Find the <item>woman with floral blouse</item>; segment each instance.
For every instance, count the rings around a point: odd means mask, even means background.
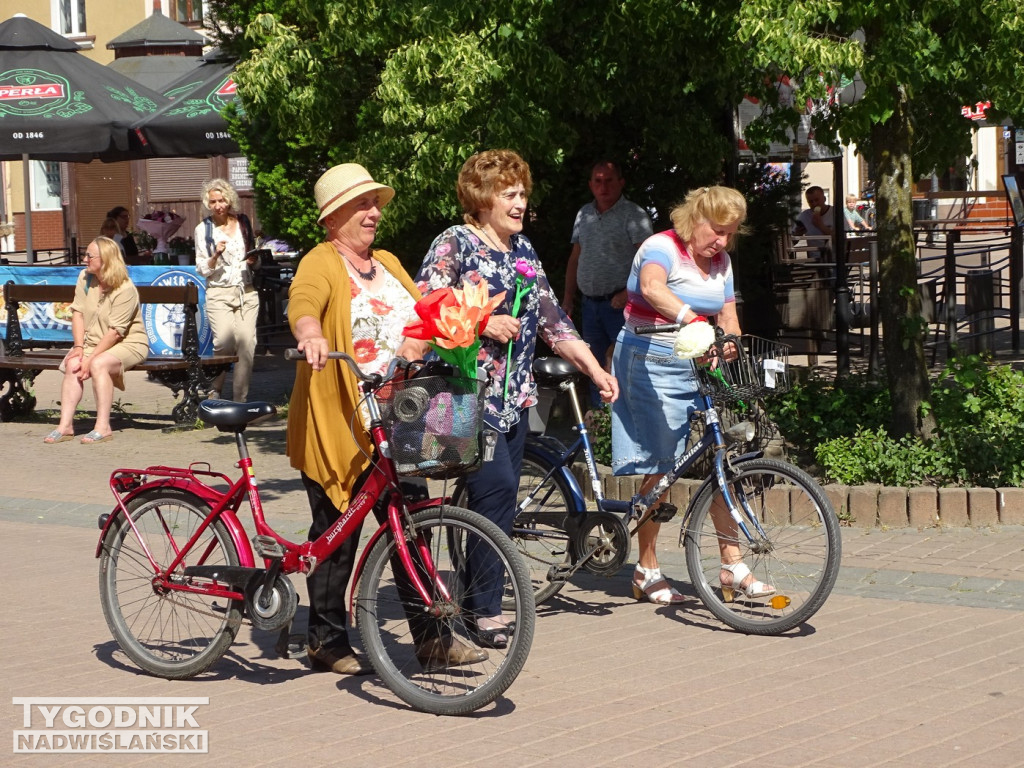
[[[510,532],[515,515],[520,472],[528,426],[526,409],[538,402],[531,368],[538,338],[543,338],[552,349],[590,377],[606,402],[614,401],[619,393],[615,379],[603,369],[561,309],[530,241],[521,233],[532,181],[528,164],[511,150],[489,150],[472,155],[463,165],[457,183],[457,193],[464,212],[465,224],[449,227],[434,240],[416,278],[423,294],[449,286],[456,288],[486,280],[491,297],[506,291],[505,305],[493,313],[483,334],[478,363],[489,372],[486,387],[485,422],[500,434],[493,459],[467,478],[468,507],[498,524],[506,532]],[[504,648],[514,627],[500,612],[502,585],[498,577],[489,593],[474,596],[473,605],[463,606],[476,617],[477,640],[481,646]],[[473,570],[490,568],[491,563],[469,557]],[[518,315],[513,314],[517,290],[521,296]]]

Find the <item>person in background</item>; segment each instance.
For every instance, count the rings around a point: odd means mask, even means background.
[[[627,285],[629,296],[625,312],[626,321],[615,348],[612,373],[621,380],[623,396],[612,405],[612,468],[615,475],[645,474],[639,493],[648,493],[686,450],[691,413],[698,408],[698,390],[694,362],[673,356],[675,333],[640,335],[633,330],[645,324],[687,323],[712,316],[726,334],[740,335],[731,262],[727,249],[746,217],[746,200],[737,190],[719,185],[694,190],[671,213],[672,229],[652,236],[642,244],[635,257]],[[681,603],[685,598],[667,582],[660,570],[655,550],[660,524],[649,520],[637,528],[639,556],[633,578],[634,597],[661,605]],[[737,531],[727,510],[717,508],[711,513],[720,537],[722,563],[719,582],[750,597],[762,597],[774,593],[774,588],[755,579],[735,544]]]
[[[859,230],[866,231],[870,229],[868,225],[858,211],[856,207],[857,201],[857,196],[853,194],[848,194],[845,199],[844,218],[844,223],[846,231],[854,231]]]
[[[117,221],[111,217],[107,217],[101,225],[100,230],[100,236],[109,238],[115,241],[122,252],[122,256],[124,256],[124,248],[121,242],[121,238],[119,233]]]
[[[806,191],[805,195],[808,205],[797,217],[793,232],[797,236],[809,235],[814,236],[831,236],[834,232],[834,208],[826,203],[824,190],[819,186],[811,186]]]
[[[482,337],[478,365],[490,371],[485,387],[485,423],[499,434],[492,461],[484,462],[479,470],[467,476],[468,507],[496,523],[506,533],[510,533],[516,510],[518,488],[526,436],[530,430],[526,410],[537,402],[532,366],[538,339],[542,338],[559,354],[589,376],[607,402],[618,396],[618,385],[579,337],[551,289],[536,251],[522,232],[532,180],[528,164],[512,150],[490,150],[477,153],[464,163],[457,180],[457,195],[464,212],[465,224],[449,227],[434,240],[415,279],[424,294],[450,286],[460,288],[486,280],[490,297],[506,291],[505,308],[492,313]],[[493,572],[497,577],[489,589],[467,597],[465,608],[474,616],[477,643],[484,647],[505,648],[515,627],[501,611],[501,572],[488,557],[475,553],[467,559],[474,574]],[[517,263],[521,261],[536,275],[517,318],[510,313],[517,287]],[[510,368],[506,399],[506,368]]]
[[[130,213],[128,209],[122,206],[118,206],[107,212],[107,218],[114,220],[117,226],[117,237],[113,238],[120,246],[125,255],[125,263],[131,265],[143,264],[143,260],[138,247],[129,229],[130,223]]]
[[[394,198],[393,188],[375,181],[364,167],[351,163],[332,167],[316,182],[314,194],[327,239],[302,258],[289,290],[288,321],[305,360],[298,365],[288,413],[287,451],[292,467],[300,471],[313,516],[307,538],[313,541],[333,526],[367,477],[372,446],[364,429],[351,430],[360,396],[357,380],[346,362],[327,359],[328,351],[342,351],[359,361],[360,370],[367,374],[385,372],[394,356],[418,359],[419,344],[411,352],[404,342],[403,329],[416,316],[414,305],[421,294],[394,254],[372,247],[382,209]],[[314,670],[356,675],[371,673],[371,667],[354,652],[348,639],[345,594],[354,564],[359,538],[358,530],[306,579],[310,603],[306,651]],[[413,615],[409,625],[417,644],[416,658],[425,667],[454,666],[485,661],[488,653],[462,643],[438,624]],[[387,513],[380,503],[373,510],[379,520]]]
[[[112,239],[101,236],[90,243],[84,256],[85,266],[77,280],[73,302],[70,307],[73,344],[59,368],[64,374],[61,392],[59,425],[44,438],[44,443],[51,444],[72,440],[74,436],[74,414],[83,396],[85,382],[91,379],[96,407],[96,418],[93,430],[80,439],[83,444],[106,442],[113,438],[110,422],[114,388],[124,390],[124,373],[145,360],[149,352],[149,344],[140,309],[138,291],[130,279],[118,244]]]
[[[238,212],[239,198],[233,186],[226,179],[216,178],[208,181],[202,186],[201,202],[212,213],[196,226],[194,236],[197,273],[206,279],[206,312],[213,336],[215,354],[237,355],[238,360],[233,369],[233,401],[243,402],[247,400],[256,343],[256,326],[259,309],[259,295],[253,284],[252,270],[259,266],[256,254],[248,255],[254,250],[255,240],[250,221],[245,214]],[[213,399],[220,399],[226,372],[222,372],[214,379],[209,396]]]
[[[608,160],[602,160],[592,165],[589,186],[594,199],[581,208],[576,217],[571,238],[572,248],[567,267],[562,309],[568,314],[572,314],[577,289],[582,290],[582,337],[596,357],[603,361],[613,346],[624,321],[623,311],[626,301],[626,283],[633,258],[640,244],[653,233],[650,217],[645,211],[622,195],[625,181],[617,164]],[[591,385],[591,403],[595,406],[600,404],[599,392]]]

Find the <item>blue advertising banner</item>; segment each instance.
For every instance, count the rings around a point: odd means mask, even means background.
[[[199,308],[197,315],[200,355],[212,355],[212,334],[205,314],[205,282],[197,274],[194,266],[128,266],[129,276],[135,285],[183,285],[190,281],[198,286]],[[151,355],[176,356],[181,354],[181,339],[186,315],[181,305],[162,305],[144,304],[141,309],[149,340]],[[20,320],[23,336],[27,339],[71,343],[72,339],[70,311],[68,305],[56,303],[26,303],[21,305]],[[75,285],[82,267],[22,266],[0,266],[0,285],[9,281],[22,284]],[[6,309],[0,294],[0,335],[6,336]]]

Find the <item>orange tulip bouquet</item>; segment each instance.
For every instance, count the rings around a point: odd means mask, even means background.
[[[480,455],[480,444],[482,383],[478,381],[477,359],[480,346],[480,337],[493,310],[504,301],[505,291],[490,299],[488,282],[482,281],[476,285],[466,284],[461,290],[449,287],[432,292],[418,301],[414,307],[420,319],[404,328],[404,336],[427,341],[441,360],[455,368],[458,379],[438,376],[431,376],[393,383],[395,392],[389,409],[395,413],[391,439],[394,458],[400,474],[441,478],[457,476],[477,466]]]
[[[448,287],[434,291],[420,299],[414,307],[420,320],[405,327],[403,332],[406,337],[427,341],[441,359],[454,367],[463,377],[476,380],[477,376],[477,358],[480,346],[480,338],[494,309],[501,305],[505,297],[505,291],[489,298],[489,286],[485,279],[474,285],[467,283],[460,289]]]

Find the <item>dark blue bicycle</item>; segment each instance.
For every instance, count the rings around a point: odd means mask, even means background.
[[[701,601],[718,618],[731,627],[754,634],[779,634],[804,622],[818,610],[829,595],[838,574],[841,554],[838,519],[822,489],[809,474],[790,464],[747,449],[754,436],[759,400],[788,388],[788,346],[751,336],[720,337],[712,349],[713,364],[698,366],[702,433],[650,493],[624,501],[604,497],[575,385],[581,374],[561,358],[539,358],[533,367],[538,383],[569,393],[578,434],[570,447],[551,437],[531,433],[527,441],[519,494],[519,510],[510,536],[529,567],[537,604],[555,595],[580,568],[602,576],[617,573],[629,558],[631,530],[651,520],[666,522],[678,512],[672,504],[656,502],[676,480],[707,457],[709,472],[691,497],[682,522],[680,545],[685,547],[688,576]],[[774,586],[773,594],[754,598],[719,581],[726,552],[744,562],[756,579]],[[581,458],[595,498],[588,506],[572,466]],[[720,410],[745,417],[727,429],[720,423]],[[677,330],[676,324],[637,329],[648,333]]]

